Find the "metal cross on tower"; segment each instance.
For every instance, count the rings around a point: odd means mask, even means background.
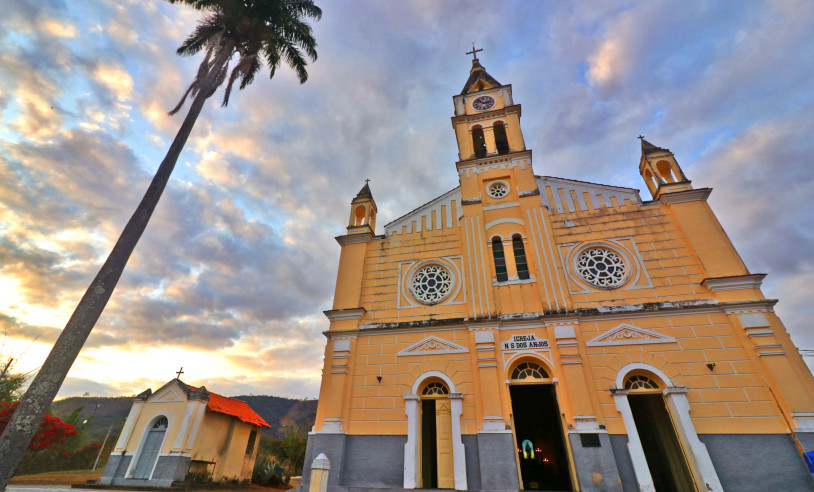
[[[180,375],[184,373],[183,368],[183,366],[181,366],[180,370],[176,372],[177,376],[177,379],[180,379]]]
[[[475,44],[473,41],[472,45],[473,45],[472,51],[465,53],[468,54],[472,54],[473,56],[473,60],[476,60],[477,58],[476,53],[484,50],[482,49],[477,49],[475,48]]]

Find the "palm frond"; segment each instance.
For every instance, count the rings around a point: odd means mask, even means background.
[[[241,77],[240,89],[242,89],[252,82],[254,75],[261,67],[258,55],[255,52],[254,54],[241,58],[235,66],[231,73],[230,77],[224,92],[224,98],[221,106],[227,106],[234,82],[239,77]]]

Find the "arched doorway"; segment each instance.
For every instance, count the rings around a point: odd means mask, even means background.
[[[168,421],[166,417],[159,417],[153,424],[147,433],[134,469],[132,478],[139,479],[149,479],[152,473],[168,427]]]
[[[455,488],[452,439],[451,408],[448,389],[444,382],[437,380],[430,380],[423,387],[420,394],[420,487],[428,489],[445,488],[450,489]]]
[[[686,454],[663,393],[663,388],[654,375],[641,371],[636,371],[627,376],[624,383],[624,389],[628,390],[627,398],[638,435],[656,492],[682,492],[698,490]]]
[[[561,415],[553,381],[546,370],[535,361],[528,360],[519,362],[511,371],[510,386],[514,431],[522,484],[524,490],[572,491],[570,467]]]

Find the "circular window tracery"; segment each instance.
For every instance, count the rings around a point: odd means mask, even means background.
[[[508,185],[503,182],[495,182],[489,186],[488,191],[489,196],[497,199],[505,197],[508,193]]]
[[[658,384],[650,378],[646,376],[642,375],[633,375],[628,378],[625,382],[625,389],[632,390],[658,390],[659,388]]]
[[[447,387],[441,382],[433,381],[428,384],[422,391],[422,396],[435,396],[448,395],[449,391]]]
[[[599,247],[591,247],[582,252],[577,259],[576,264],[576,269],[579,276],[589,284],[602,288],[614,288],[622,285],[626,281],[627,267],[621,255],[607,248]]]
[[[153,424],[152,429],[167,429],[168,425],[168,419],[165,417],[161,417]]]
[[[538,364],[530,362],[524,362],[517,366],[512,373],[511,380],[538,379],[544,379],[548,377],[548,375],[544,369]]]
[[[451,293],[453,282],[452,276],[442,265],[432,264],[419,269],[414,275],[411,283],[413,296],[421,303],[430,305],[440,303]]]

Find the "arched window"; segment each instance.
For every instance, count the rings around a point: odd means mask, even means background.
[[[497,237],[492,240],[492,249],[495,266],[495,270],[497,281],[508,281],[508,276],[505,257],[501,238]]]
[[[498,121],[494,123],[493,128],[493,132],[494,134],[496,147],[499,154],[505,154],[509,152],[509,145],[507,135],[504,124]]]
[[[519,280],[530,278],[529,270],[524,249],[523,240],[520,235],[515,235],[512,240],[513,250]]]
[[[439,396],[448,395],[449,391],[447,387],[441,382],[433,381],[428,384],[424,388],[422,392],[422,396],[428,396],[430,397],[435,396]]]
[[[355,220],[354,225],[357,226],[364,225],[366,211],[364,206],[361,205],[356,208],[355,213]]]
[[[677,182],[673,174],[672,165],[667,161],[663,160],[657,162],[656,166],[659,173],[663,180],[669,183]]]
[[[641,391],[658,390],[659,388],[658,384],[648,376],[637,374],[638,375],[633,375],[627,378],[624,385],[625,389],[633,391]]]
[[[480,125],[477,125],[472,128],[472,134],[474,155],[479,158],[486,156],[486,146],[483,129]]]
[[[524,362],[517,366],[512,373],[511,378],[513,380],[542,379],[545,379],[549,377],[547,373],[540,365],[533,362]]]

